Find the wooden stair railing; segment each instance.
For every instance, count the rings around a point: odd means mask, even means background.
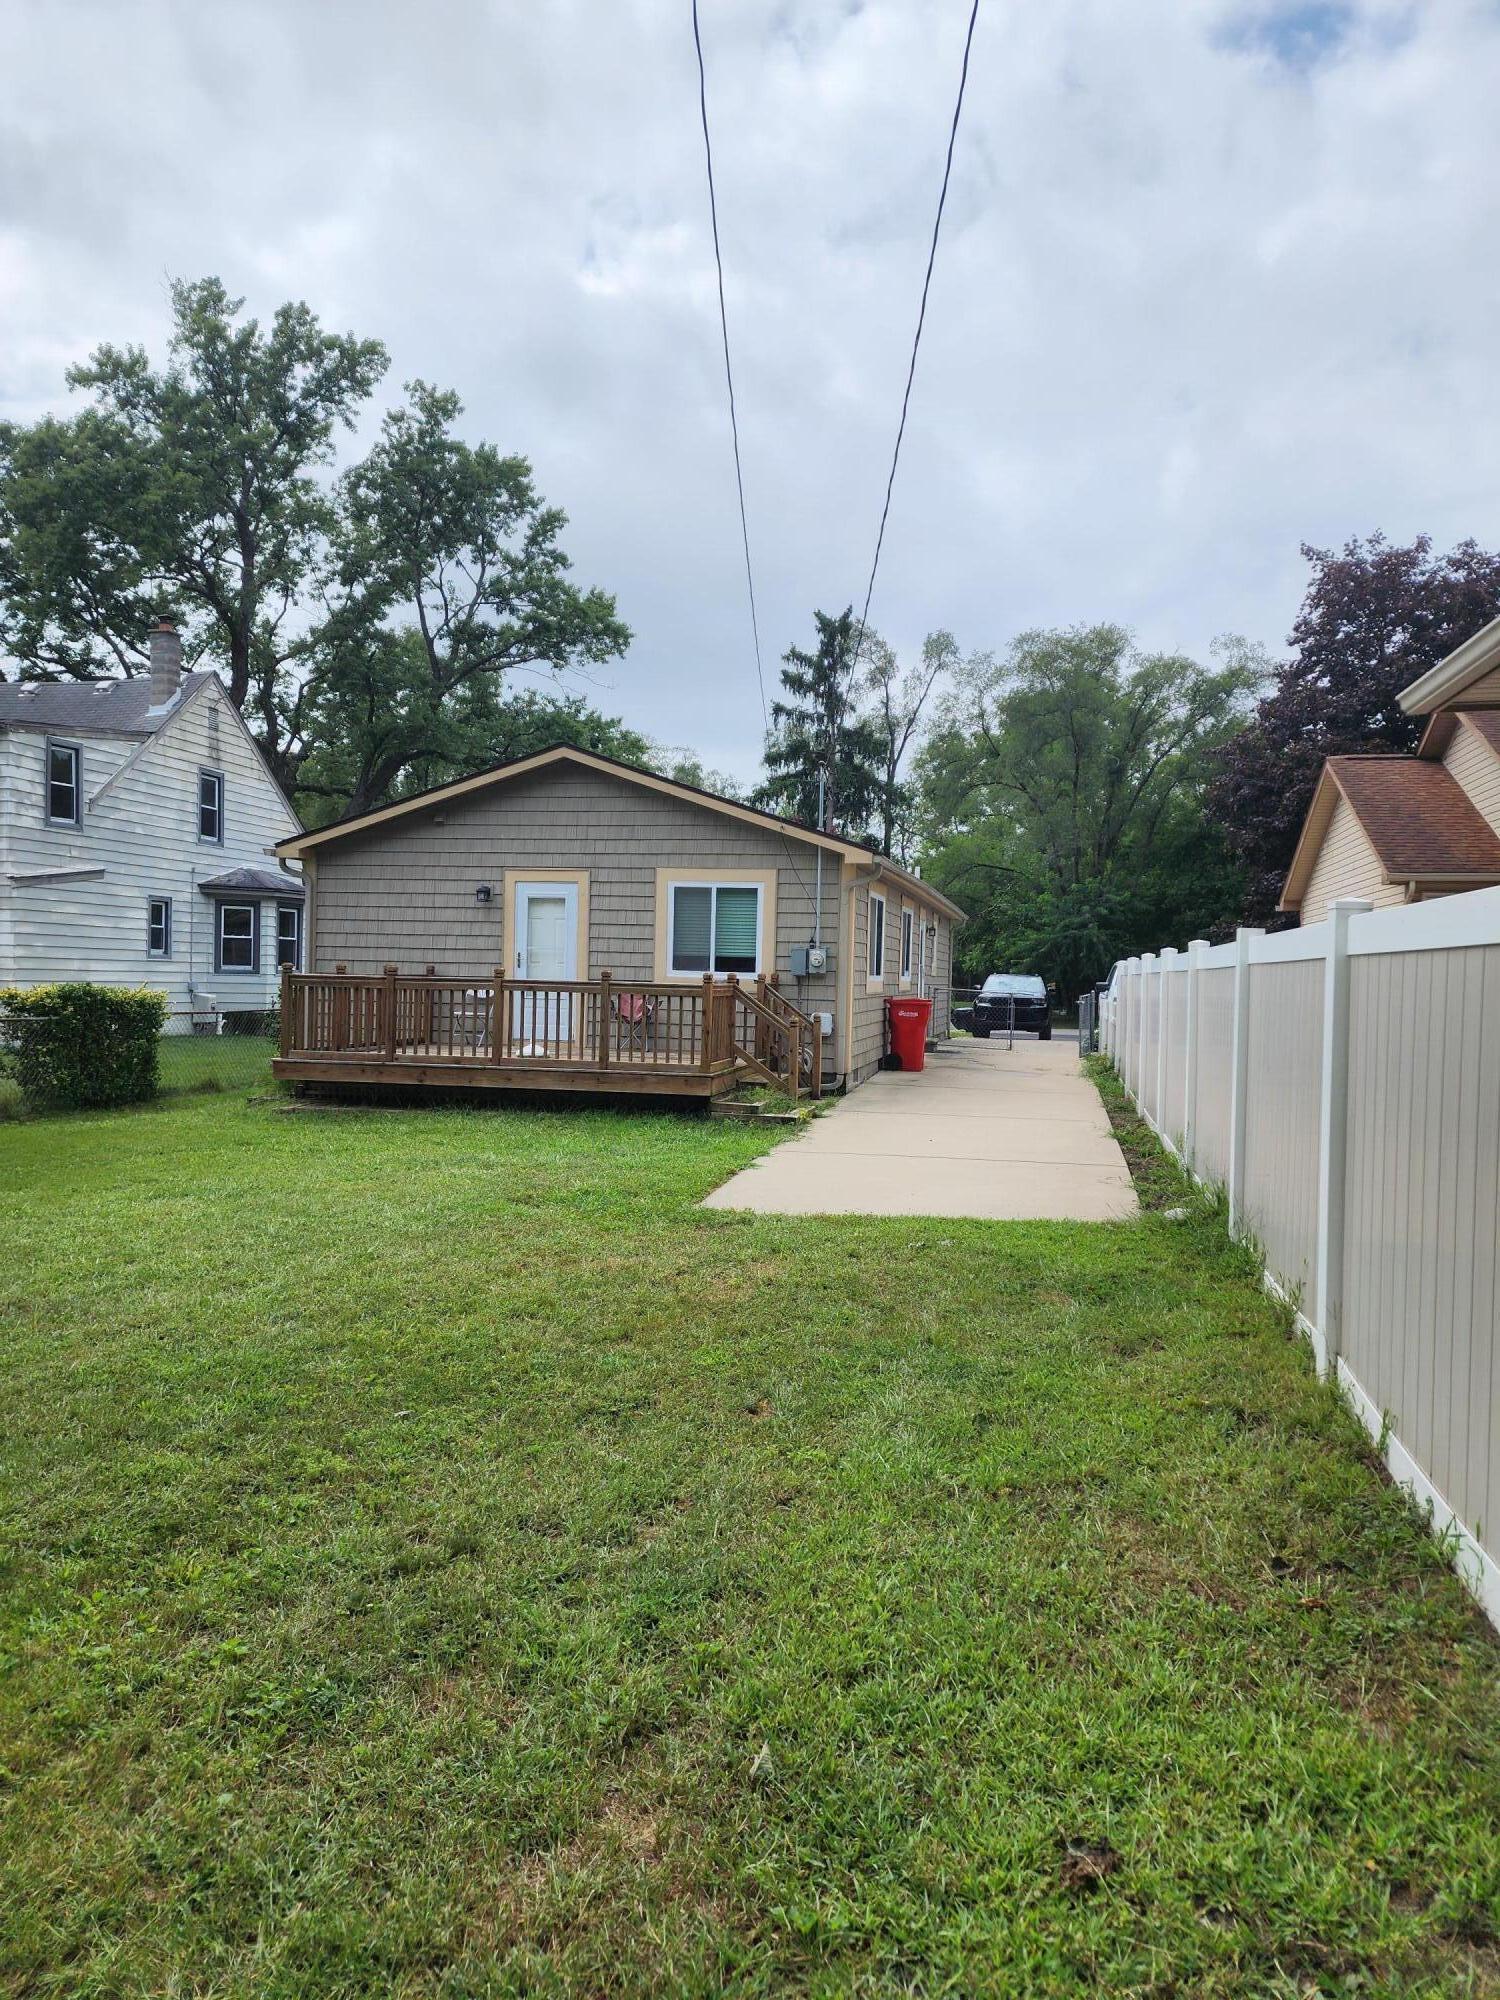
[[[762,981],[752,990],[731,978],[723,988],[731,997],[731,1019],[734,1024],[734,1054],[740,1067],[797,1100],[805,1092],[820,1095],[822,1057],[820,1024],[787,1001]]]
[[[804,1011],[779,989],[777,973],[757,978],[756,998],[774,1015],[800,1034],[800,1046],[798,1074],[808,1092],[816,1099],[822,1092],[822,1024],[818,1016]]]

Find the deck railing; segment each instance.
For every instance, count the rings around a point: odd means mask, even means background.
[[[497,968],[490,978],[439,976],[433,967],[413,975],[388,964],[380,974],[283,972],[281,1058],[403,1065],[417,1062],[606,1070],[615,1066],[675,1073],[748,1070],[796,1095],[821,1089],[820,1027],[761,978],[753,986],[707,976],[693,985],[618,980],[608,971],[592,982],[513,979]]]

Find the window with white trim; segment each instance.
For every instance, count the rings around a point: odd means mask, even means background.
[[[255,973],[259,971],[260,911],[257,903],[221,902],[217,905],[215,971],[225,973]]]
[[[224,778],[221,772],[209,769],[200,769],[198,785],[198,832],[200,840],[222,845],[224,835]]]
[[[900,974],[901,980],[906,983],[910,982],[913,970],[914,925],[915,913],[910,907],[903,907],[901,915],[901,941]]]
[[[755,975],[762,969],[760,952],[762,893],[760,884],[704,882],[674,882],[670,887],[668,910],[668,967],[673,974]]]
[[[869,896],[867,972],[871,982],[882,981],[884,974],[886,900],[884,896],[872,891]]]
[[[166,958],[171,956],[172,942],[172,903],[170,898],[153,896],[148,899],[148,936],[147,951],[149,956]]]
[[[287,965],[294,971],[300,969],[302,921],[302,905],[295,903],[278,903],[277,908],[277,969]]]
[[[81,825],[81,751],[77,745],[47,739],[46,747],[45,816],[48,824],[74,826]]]

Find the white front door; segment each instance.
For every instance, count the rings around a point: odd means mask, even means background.
[[[577,953],[578,888],[575,883],[517,881],[514,887],[513,934],[515,942],[513,976],[521,981],[570,982],[578,978]],[[512,1038],[517,1054],[548,1052],[571,1039],[572,1005],[567,993],[519,992],[512,997]]]

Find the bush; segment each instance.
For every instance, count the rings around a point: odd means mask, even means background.
[[[29,1103],[38,1108],[97,1108],[140,1101],[154,1095],[158,1086],[159,1041],[166,1014],[165,995],[82,983],[69,983],[28,989],[0,989],[0,1035],[9,1044],[15,1078]]]

